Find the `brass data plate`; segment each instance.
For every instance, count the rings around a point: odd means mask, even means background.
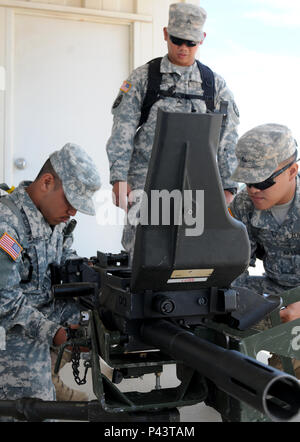
[[[214,269],[191,269],[189,270],[179,270],[173,271],[172,276],[171,274],[171,279],[182,278],[202,278],[206,277],[207,278],[211,276],[214,271]]]

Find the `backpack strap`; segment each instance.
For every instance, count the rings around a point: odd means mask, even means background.
[[[220,105],[220,110],[215,112],[215,105],[214,101],[215,97],[215,78],[212,70],[207,66],[203,64],[198,60],[196,60],[201,75],[202,81],[202,86],[204,93],[204,98],[206,106],[209,111],[219,113],[223,115],[222,124],[221,128],[220,139],[222,139],[226,126],[228,115],[228,101],[221,100]],[[235,189],[226,189],[232,192]]]
[[[175,93],[175,88],[171,87],[168,91],[160,91],[160,87],[162,79],[162,74],[160,70],[162,57],[159,57],[148,62],[149,67],[148,76],[148,85],[141,111],[141,115],[138,127],[142,126],[147,120],[152,107],[161,97],[168,97],[190,99],[200,99],[205,101],[207,109],[213,113],[215,109],[214,101],[215,89],[215,81],[213,72],[210,68],[196,60],[199,71],[202,79],[203,95],[201,96],[196,95]]]
[[[160,72],[160,68],[162,57],[159,57],[148,62],[149,67],[148,74],[148,85],[146,95],[142,107],[140,120],[139,127],[143,125],[147,121],[150,111],[152,107],[159,99],[159,95],[160,87],[162,79],[162,73]]]
[[[215,80],[213,72],[209,67],[203,64],[198,60],[196,60],[200,73],[202,80],[202,86],[204,93],[204,100],[206,104],[207,109],[212,112],[214,112],[215,108],[214,100],[215,90]]]

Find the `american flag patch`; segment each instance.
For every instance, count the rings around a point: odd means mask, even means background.
[[[0,248],[6,252],[15,262],[17,258],[18,258],[21,253],[23,249],[21,245],[8,234],[4,233],[0,239]]]
[[[127,93],[128,93],[132,86],[132,84],[126,81],[124,81],[120,89],[122,92]]]

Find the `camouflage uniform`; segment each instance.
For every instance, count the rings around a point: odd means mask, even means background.
[[[243,286],[253,290],[261,295],[265,293],[279,295],[292,288],[300,285],[300,180],[299,175],[296,179],[296,188],[294,196],[284,221],[280,224],[273,215],[272,208],[263,210],[256,209],[249,196],[246,188],[239,192],[231,204],[229,208],[234,217],[244,223],[247,229],[251,247],[251,258],[250,265],[255,266],[257,255],[263,260],[265,274],[261,276],[251,276],[246,272],[238,277],[231,285],[236,286]],[[257,127],[249,131],[239,139],[236,150],[238,166],[233,174],[232,178],[245,183],[261,183],[270,177],[281,163],[293,156],[297,150],[297,146],[290,130],[285,126],[274,124],[265,124]],[[273,326],[268,315],[254,327],[261,331]],[[273,353],[268,363],[278,369],[283,369],[280,357]],[[300,360],[292,359],[295,376],[300,379]]]
[[[146,176],[154,139],[158,108],[169,112],[192,113],[190,112],[206,113],[207,109],[204,101],[197,99],[181,99],[166,97],[157,101],[152,107],[147,121],[138,129],[142,106],[146,94],[148,81],[148,65],[146,64],[134,70],[121,88],[120,92],[113,105],[112,111],[114,119],[112,133],[107,145],[107,151],[110,167],[110,180],[112,184],[117,181],[127,181],[133,190],[144,188]],[[216,112],[220,109],[221,100],[228,102],[228,115],[225,129],[220,142],[217,155],[220,174],[224,189],[237,187],[237,183],[233,181],[230,177],[236,164],[236,159],[234,151],[238,136],[237,129],[239,122],[239,114],[232,94],[222,77],[215,73],[215,102]],[[201,76],[196,61],[192,66],[182,67],[172,64],[166,55],[162,60],[160,69],[162,74],[161,90],[167,91],[171,86],[176,86],[176,93],[203,95]],[[178,37],[200,41],[202,36],[202,26],[205,20],[203,10],[193,5],[181,4],[171,5],[168,31]],[[182,10],[190,12],[190,8],[195,9],[196,21],[192,30],[182,21]],[[132,226],[128,225],[124,229],[123,243],[125,247],[130,242]],[[197,10],[201,10],[197,17]],[[171,13],[174,6],[174,14]],[[179,14],[176,12],[179,7]]]
[[[260,246],[263,246],[264,253],[262,257],[265,273],[263,276],[250,276],[246,271],[231,284],[237,287],[246,287],[261,295],[265,293],[270,294],[280,295],[285,291],[289,290],[294,287],[300,286],[300,178],[297,176],[297,187],[295,197],[293,203],[283,224],[279,225],[273,216],[270,210],[256,210],[247,193],[246,189],[242,190],[235,198],[230,207],[232,214],[246,225],[251,246],[251,265],[255,266],[256,256],[256,252]],[[261,331],[273,327],[269,315],[265,319],[256,324],[254,328]],[[280,358],[275,354],[272,355],[268,363],[278,369],[283,369]],[[292,358],[293,366],[296,377],[300,380],[300,361]]]
[[[241,191],[230,205],[230,210],[233,216],[244,223],[247,229],[251,247],[251,265],[255,266],[256,252],[263,249],[262,257],[266,276],[259,279],[243,275],[237,280],[250,287],[256,288],[262,293],[266,289],[274,293],[279,293],[292,287],[300,285],[300,200],[299,177],[297,177],[295,195],[285,219],[281,225],[277,222],[272,213],[272,207],[268,210],[260,210],[256,209],[247,192],[246,188]],[[256,127],[247,132],[239,139],[236,150],[238,165],[232,176],[232,178],[244,183],[259,183],[269,178],[279,165],[296,153],[297,146],[290,130],[285,126],[277,124],[264,124]]]
[[[271,210],[257,210],[249,197],[246,188],[239,192],[230,206],[230,210],[235,218],[241,221],[246,225],[251,246],[251,265],[255,265],[257,250],[263,247],[264,252],[262,258],[265,272],[265,276],[261,277],[252,277],[245,275],[241,276],[238,281],[244,285],[251,287],[261,293],[266,293],[271,292],[276,294],[294,287],[300,285],[300,188],[299,177],[297,177],[297,186],[294,201],[283,224],[280,226],[273,216]]]
[[[64,236],[65,223],[61,223],[51,227],[33,202],[25,189],[32,183],[23,181],[11,195],[0,198],[0,237],[9,235],[13,239],[14,245],[18,250],[18,244],[24,249],[17,258],[10,256],[8,247],[0,245],[0,326],[6,330],[5,350],[0,350],[0,399],[17,399],[23,397],[34,397],[46,400],[55,400],[55,392],[51,378],[50,346],[57,331],[66,322],[74,324],[79,322],[80,309],[74,300],[62,301],[54,300],[51,291],[50,264],[63,264],[66,260],[76,256],[75,252],[71,250],[72,236]],[[76,204],[76,209],[91,214],[94,210],[91,205],[89,190],[101,187],[96,170],[89,170],[91,166],[85,153],[78,147],[70,144],[54,154],[52,164],[64,184],[69,182],[65,174],[73,175],[73,187],[71,178],[69,183],[71,190],[68,194],[68,201]],[[6,204],[2,204],[4,198],[11,200],[18,209],[13,211]],[[86,172],[79,167],[78,162],[84,163],[89,172],[89,176],[86,180]],[[73,174],[75,168],[78,175]]]

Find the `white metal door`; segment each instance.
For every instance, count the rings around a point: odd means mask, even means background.
[[[121,84],[129,73],[130,28],[126,25],[103,24],[25,15],[16,15],[15,32],[14,85],[14,144],[13,161],[24,159],[26,163],[24,170],[14,166],[14,185],[25,179],[34,179],[44,162],[52,151],[59,149],[67,142],[73,142],[82,146],[95,161],[100,171],[103,187],[109,189],[109,170],[105,147],[112,126],[111,106]],[[103,226],[103,220],[77,214],[78,224],[75,233],[75,246],[81,256],[90,256],[95,254],[97,250],[120,251],[120,239],[122,227]],[[109,211],[119,210],[110,204]]]

